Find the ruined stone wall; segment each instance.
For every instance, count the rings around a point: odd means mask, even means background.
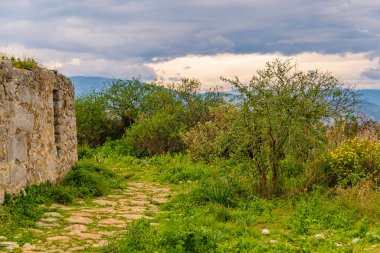
[[[76,122],[74,108],[74,88],[70,80],[54,71],[38,68],[31,70],[13,68],[9,62],[0,60],[0,204],[3,200],[4,191],[13,194],[19,193],[21,189],[28,185],[50,181],[54,183],[61,179],[70,169],[77,159]]]

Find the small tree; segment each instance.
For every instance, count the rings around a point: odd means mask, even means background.
[[[123,129],[130,127],[136,120],[139,113],[142,109],[142,104],[146,95],[150,94],[153,90],[157,88],[156,86],[142,82],[141,79],[135,78],[129,80],[119,80],[112,83],[102,94],[107,101],[107,107],[108,117],[112,117],[120,121]]]
[[[120,127],[119,122],[113,120],[107,116],[107,102],[103,96],[97,93],[93,92],[87,94],[84,96],[76,99],[76,109],[77,135],[79,144],[94,147],[101,144],[105,142],[107,138],[115,137],[120,134]]]
[[[248,84],[242,83],[238,78],[232,79],[221,79],[232,84],[241,97],[241,105],[242,117],[238,119],[236,124],[239,138],[244,138],[244,149],[252,161],[252,167],[259,175],[259,191],[265,196],[271,196],[277,192],[280,172],[280,162],[286,158],[291,157],[300,161],[305,162],[316,148],[323,147],[326,142],[326,131],[329,125],[352,114],[356,100],[356,93],[349,88],[344,88],[342,83],[329,73],[314,71],[305,72],[297,70],[296,66],[289,60],[276,60],[267,63],[265,69],[257,71]]]

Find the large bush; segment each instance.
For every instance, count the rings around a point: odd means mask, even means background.
[[[326,133],[331,123],[338,122],[352,115],[356,101],[356,93],[350,89],[342,86],[344,85],[329,73],[314,71],[304,72],[299,70],[289,61],[275,60],[266,64],[266,69],[257,71],[249,83],[244,83],[237,79],[223,79],[231,84],[237,92],[241,102],[224,127],[217,118],[209,123],[199,124],[188,134],[187,141],[192,153],[204,157],[211,153],[216,153],[220,156],[234,156],[241,160],[247,159],[251,161],[250,171],[258,180],[258,191],[265,196],[271,196],[280,192],[281,176],[299,174],[307,164],[311,162],[319,152],[318,150],[326,148],[327,138]],[[298,171],[288,171],[293,169]]]
[[[132,147],[138,152],[150,155],[162,153],[179,151],[183,150],[183,144],[180,138],[180,134],[186,127],[186,125],[178,119],[178,114],[174,112],[172,113],[165,111],[156,114],[135,124],[129,129],[128,129],[124,138],[126,144]]]
[[[227,132],[233,131],[231,121],[237,116],[238,112],[233,105],[226,107],[215,107],[210,109],[210,112],[206,119],[198,123],[188,131],[182,135],[182,139],[186,145],[189,152],[193,160],[200,160],[211,161],[213,157],[220,156],[227,158],[232,151],[230,150],[231,146],[227,137],[232,135],[227,134]]]
[[[104,143],[108,139],[120,139],[126,131],[128,144],[133,149],[150,154],[183,150],[183,146],[180,136],[182,130],[193,126],[208,115],[209,107],[217,105],[223,102],[221,94],[217,92],[200,93],[200,82],[193,79],[184,79],[167,87],[155,83],[151,84],[142,82],[139,78],[129,80],[119,80],[114,82],[106,89],[97,93],[90,93],[77,99],[76,104],[78,139],[79,143],[93,147]],[[137,140],[130,139],[136,136]]]
[[[331,184],[337,184],[343,186],[350,186],[357,185],[367,180],[370,180],[379,185],[380,181],[380,142],[374,141],[367,138],[360,139],[356,138],[347,141],[334,150],[329,153],[326,158],[327,162],[327,167],[329,178]]]
[[[120,137],[123,133],[123,129],[120,123],[115,118],[109,117],[107,110],[107,104],[108,102],[103,95],[98,93],[93,92],[77,99],[76,100],[76,109],[77,135],[79,144],[93,147],[102,144],[109,138],[115,138]]]

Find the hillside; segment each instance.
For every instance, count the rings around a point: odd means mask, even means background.
[[[380,106],[380,89],[362,89],[358,91],[362,94],[362,99],[371,103],[372,103],[376,104]]]

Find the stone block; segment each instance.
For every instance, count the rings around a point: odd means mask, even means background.
[[[18,91],[18,98],[20,102],[25,103],[26,103],[30,104],[31,102],[31,93],[30,89],[26,86],[20,86],[19,90]]]
[[[16,106],[15,116],[13,120],[14,126],[15,128],[27,131],[32,131],[34,124],[34,115],[29,112],[25,108],[18,106]]]
[[[16,185],[20,187],[24,187],[26,184],[26,170],[25,166],[21,164],[18,164],[14,166],[11,171],[11,176],[12,184]]]
[[[25,133],[21,133],[16,136],[15,151],[14,156],[16,160],[22,161],[26,161],[28,157],[27,150],[27,138]]]

